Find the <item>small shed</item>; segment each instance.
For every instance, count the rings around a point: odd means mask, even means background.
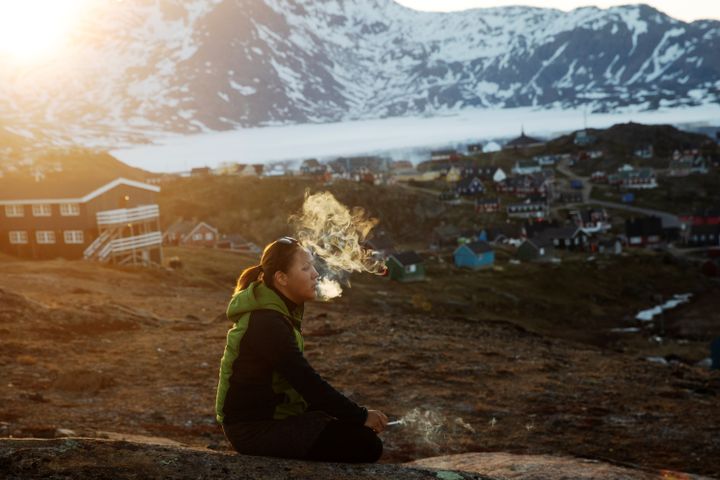
[[[389,277],[394,280],[401,282],[406,282],[421,281],[425,279],[425,267],[422,259],[415,251],[406,251],[390,255],[386,262],[386,266],[388,269]]]
[[[474,269],[488,268],[493,266],[495,261],[495,253],[491,246],[486,241],[477,241],[459,246],[454,252],[454,261],[456,266]]]

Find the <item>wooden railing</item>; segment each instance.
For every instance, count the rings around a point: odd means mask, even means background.
[[[117,253],[126,252],[131,250],[154,246],[160,246],[162,243],[162,233],[158,231],[131,237],[126,237],[115,239],[110,242],[112,253]]]
[[[84,259],[89,259],[93,257],[104,244],[107,245],[110,238],[110,231],[105,231],[100,235],[85,249],[84,254]]]
[[[85,250],[84,255],[85,259],[95,259],[102,262],[106,261],[111,255],[125,253],[135,250],[139,250],[150,247],[160,247],[162,243],[162,233],[158,231],[130,237],[125,237],[110,239],[111,235],[110,231],[105,231]]]
[[[145,205],[143,206],[126,209],[119,209],[103,211],[96,214],[97,224],[104,226],[118,224],[125,224],[145,220],[151,220],[159,217],[159,205]]]

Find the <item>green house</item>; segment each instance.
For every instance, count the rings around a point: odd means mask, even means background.
[[[386,260],[386,266],[388,270],[388,274],[391,279],[402,282],[406,282],[421,281],[425,279],[425,270],[422,258],[415,251],[407,251],[393,254]]]

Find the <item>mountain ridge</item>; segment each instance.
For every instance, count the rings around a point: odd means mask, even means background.
[[[127,0],[121,15],[109,7],[95,9],[92,22],[77,33],[67,61],[59,59],[40,68],[0,72],[0,105],[6,113],[0,122],[14,129],[44,132],[49,138],[146,138],[160,132],[186,133],[299,123],[320,123],[399,116],[436,115],[478,108],[568,108],[582,106],[595,113],[623,109],[649,110],[720,103],[720,59],[713,53],[720,49],[720,22],[706,19],[686,24],[644,4],[608,8],[586,7],[567,12],[529,7],[500,7],[445,13],[417,12],[389,0],[358,1],[260,0]]]

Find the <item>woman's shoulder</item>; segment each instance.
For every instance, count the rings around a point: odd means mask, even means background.
[[[257,326],[261,325],[266,328],[277,328],[281,326],[285,328],[289,327],[292,328],[292,323],[284,314],[276,310],[270,309],[259,309],[251,312],[249,321]]]

